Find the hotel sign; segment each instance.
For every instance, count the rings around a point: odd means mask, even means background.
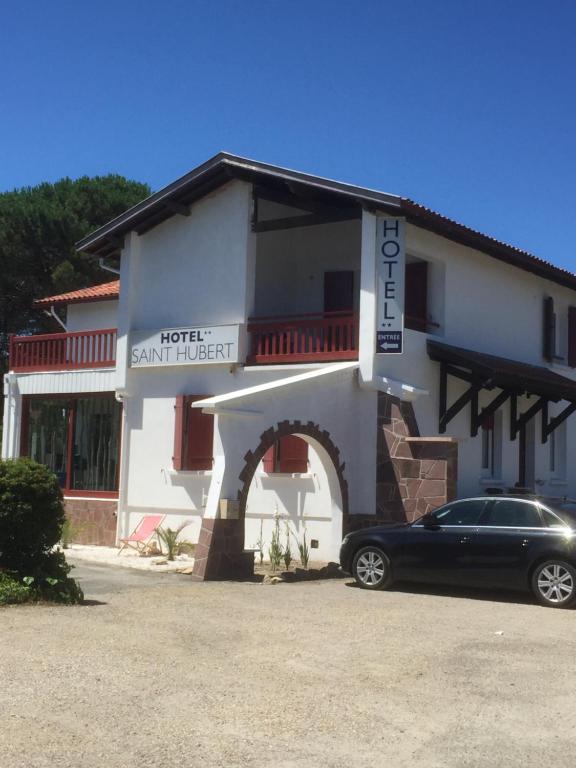
[[[152,331],[135,331],[130,336],[130,368],[144,367],[235,363],[239,361],[239,325],[223,325],[221,326],[200,326]]]
[[[377,316],[376,337],[376,353],[401,354],[403,350],[405,257],[405,219],[378,217],[376,223],[377,228],[376,237]]]

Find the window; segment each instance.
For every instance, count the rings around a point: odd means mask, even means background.
[[[428,281],[428,262],[421,260],[408,262],[406,265],[405,278],[405,324],[407,328],[419,331],[426,331],[428,327],[428,308],[427,303]]]
[[[337,312],[352,312],[354,304],[354,271],[328,271],[324,273],[324,313]]]
[[[120,441],[121,407],[112,393],[74,397],[25,397],[23,403],[21,454],[47,466],[56,474],[65,493],[114,494],[118,489],[119,451]]]
[[[549,470],[552,478],[558,480],[565,480],[566,476],[566,422],[562,422],[548,437],[549,449]]]
[[[555,356],[556,348],[556,316],[554,310],[554,301],[552,297],[545,297],[543,304],[543,358],[549,362],[552,362]]]
[[[177,396],[175,407],[175,430],[173,464],[173,468],[178,471],[211,470],[213,465],[213,432],[214,416],[202,413],[201,409],[192,408],[192,403],[210,396],[208,395]]]
[[[570,306],[568,310],[568,365],[571,367],[576,367],[576,307]]]
[[[502,435],[502,413],[498,411],[484,418],[481,431],[481,474],[484,479],[495,479],[499,478],[501,471]]]
[[[481,499],[473,499],[456,502],[446,506],[434,512],[433,515],[438,524],[442,526],[474,526],[478,524],[486,505],[486,501]]]
[[[568,524],[551,511],[544,507],[539,507],[544,521],[544,526],[550,528],[566,528]]]
[[[308,445],[306,441],[295,435],[289,435],[277,441],[266,453],[263,458],[263,471],[269,474],[276,473],[306,473],[308,470]]]
[[[539,514],[536,504],[526,501],[507,499],[493,501],[482,520],[481,525],[485,526],[522,528],[527,527],[533,528],[542,526],[541,520]]]

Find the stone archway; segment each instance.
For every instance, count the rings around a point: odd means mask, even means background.
[[[343,517],[347,518],[349,512],[348,505],[348,486],[344,475],[345,463],[341,463],[340,452],[332,440],[328,431],[320,429],[319,425],[309,422],[303,424],[299,421],[291,422],[287,420],[278,423],[276,428],[271,427],[261,435],[259,445],[253,452],[249,451],[244,457],[245,465],[239,476],[242,486],[238,494],[239,506],[239,517],[243,520],[246,510],[246,504],[251,483],[258,466],[268,449],[274,445],[278,440],[289,435],[308,437],[321,446],[331,461],[335,472],[340,491]]]
[[[249,450],[244,457],[244,466],[238,477],[241,484],[237,497],[239,506],[237,519],[204,519],[195,553],[194,578],[198,580],[211,580],[241,578],[246,578],[253,575],[253,553],[244,553],[244,523],[247,501],[251,483],[257,468],[266,452],[278,440],[289,435],[295,435],[310,439],[311,443],[317,445],[331,463],[340,495],[343,528],[346,529],[349,515],[348,485],[344,475],[345,463],[341,462],[340,451],[332,440],[328,431],[322,429],[312,421],[306,422],[284,420],[269,428],[261,434],[259,444],[253,451]]]

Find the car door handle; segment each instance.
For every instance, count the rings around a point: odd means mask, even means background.
[[[458,543],[462,544],[466,544],[470,543],[471,539],[471,537],[469,536],[461,536],[458,541]]]
[[[522,541],[522,547],[525,548],[529,546],[530,540],[526,538],[525,537]]]

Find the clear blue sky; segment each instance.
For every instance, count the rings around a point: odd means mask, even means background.
[[[576,247],[573,234],[576,223],[576,3],[572,0],[355,0],[168,0],[161,2],[146,0],[0,0],[0,191],[48,180],[117,172],[159,188],[221,150],[411,197],[449,216],[576,271]]]

